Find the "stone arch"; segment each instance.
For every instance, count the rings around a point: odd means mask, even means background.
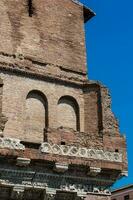
[[[48,102],[46,96],[41,92],[37,90],[33,90],[29,92],[26,98],[26,104],[25,121],[25,134],[26,140],[30,141],[31,142],[43,142],[44,140],[44,129],[48,128]]]
[[[76,100],[76,99],[71,96],[63,96],[59,99],[58,103],[58,107],[57,120],[58,127],[64,126],[63,127],[73,128],[74,130],[78,130],[79,132],[80,128],[80,121],[79,106]]]

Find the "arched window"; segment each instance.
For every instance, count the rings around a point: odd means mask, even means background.
[[[33,142],[43,142],[44,138],[44,128],[47,128],[48,126],[48,104],[46,96],[41,92],[39,91],[34,90],[30,92],[29,92],[28,96],[27,94],[26,102],[25,127],[25,136],[28,141]]]
[[[77,102],[73,97],[69,96],[64,96],[60,98],[58,102],[58,108],[57,119],[58,127],[62,127],[60,126],[72,128],[75,130],[78,130],[79,132],[80,128],[79,111],[79,106]]]

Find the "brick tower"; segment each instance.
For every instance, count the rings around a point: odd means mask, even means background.
[[[107,88],[97,82],[93,81],[87,80],[86,61],[84,30],[84,24],[95,15],[90,9],[85,7],[77,1],[69,0],[0,0],[0,17],[1,19],[0,28],[0,112],[0,200],[79,200],[83,199],[88,200],[110,200],[110,192],[108,188],[118,179],[127,173],[126,147],[125,138],[119,134],[119,130],[118,123],[111,110],[111,99]]]

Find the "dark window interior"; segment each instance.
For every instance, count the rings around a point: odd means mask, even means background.
[[[125,195],[127,196],[124,196],[124,200],[129,200],[129,195]]]
[[[63,141],[62,140],[61,145],[65,145],[65,142]]]

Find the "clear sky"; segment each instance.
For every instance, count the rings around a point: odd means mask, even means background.
[[[133,184],[133,120],[133,61],[133,0],[79,0],[83,3],[90,7],[96,13],[96,17],[95,17],[86,24],[87,59],[88,65],[89,79],[94,80],[99,80],[110,89],[111,94],[112,98],[112,108],[114,112],[120,123],[120,130],[122,134],[126,134],[127,140],[128,152],[129,172],[129,176],[119,181],[115,184],[115,187],[119,187],[128,184]]]

